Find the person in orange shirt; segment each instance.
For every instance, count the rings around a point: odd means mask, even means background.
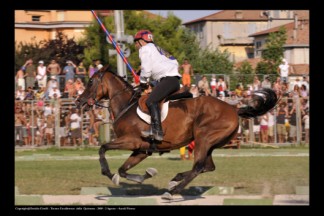
[[[179,67],[179,70],[183,69],[182,78],[182,82],[183,86],[185,86],[189,88],[190,88],[191,82],[191,76],[193,76],[193,70],[192,66],[189,62],[188,59],[184,59],[184,63]]]

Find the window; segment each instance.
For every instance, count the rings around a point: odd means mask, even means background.
[[[39,22],[40,20],[40,16],[32,16],[32,21],[35,22]]]
[[[248,35],[252,34],[256,32],[256,24],[254,23],[249,23],[248,26]]]
[[[229,39],[232,38],[231,28],[231,24],[229,23],[224,23],[224,37],[225,39]]]
[[[257,41],[256,44],[256,49],[257,49],[261,48],[262,44],[262,42],[261,41]]]
[[[57,14],[57,21],[64,21],[65,17],[65,15],[64,11],[58,11]]]
[[[274,10],[273,14],[273,18],[280,18],[280,10]]]
[[[254,53],[250,52],[251,53],[247,53],[248,60],[249,59],[254,58]]]

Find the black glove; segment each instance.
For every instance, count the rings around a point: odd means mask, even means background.
[[[140,82],[140,86],[142,90],[145,90],[149,88],[149,84],[148,83],[144,83]]]

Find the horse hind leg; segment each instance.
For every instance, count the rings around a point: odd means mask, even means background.
[[[148,157],[148,155],[144,153],[138,152],[133,152],[131,155],[119,169],[119,174],[120,176],[125,178],[128,180],[133,181],[138,183],[142,183],[143,181],[156,175],[157,174],[157,170],[154,168],[150,168],[146,169],[146,173],[144,175],[132,174],[127,173],[127,169],[128,170],[135,166],[143,160]]]

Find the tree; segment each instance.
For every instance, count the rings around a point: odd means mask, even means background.
[[[284,52],[284,48],[283,47],[287,39],[286,29],[284,27],[280,27],[278,31],[279,32],[274,32],[270,33],[266,41],[266,47],[264,51],[262,53],[262,58],[264,59],[264,63],[261,64],[266,64],[267,66],[262,65],[262,67],[263,71],[260,71],[258,67],[258,72],[260,72],[264,74],[275,74],[277,73],[277,69],[281,62],[283,57]]]
[[[254,72],[252,67],[250,63],[248,61],[244,61],[240,67],[238,69],[239,73],[236,77],[237,77],[237,82],[233,82],[235,85],[235,87],[237,83],[242,83],[243,87],[247,87],[247,85],[252,83],[253,81]],[[234,79],[235,77],[235,76],[233,77]]]
[[[155,43],[160,46],[174,56],[180,64],[185,58],[189,59],[195,72],[199,72],[203,74],[208,73],[219,73],[226,74],[231,72],[233,65],[228,59],[229,53],[225,52],[221,52],[218,50],[212,51],[208,48],[203,50],[199,48],[199,44],[196,35],[191,31],[181,26],[181,20],[170,12],[167,18],[163,18],[160,16],[153,17],[148,18],[146,13],[142,11],[126,10],[128,11],[124,11],[124,18],[125,34],[134,35],[139,29],[148,29],[153,33]],[[91,26],[86,29],[86,37],[85,42],[86,46],[85,53],[86,62],[91,62],[91,59],[96,58],[101,58],[105,63],[109,63],[113,69],[116,69],[116,56],[112,56],[108,58],[108,49],[114,49],[114,47],[106,42],[105,38],[105,34],[100,28],[96,20]],[[140,60],[138,56],[138,51],[136,50],[134,45],[126,45],[131,49],[131,54],[128,60],[135,70],[140,64]],[[115,29],[112,16],[103,18],[103,22],[110,33],[113,33]]]
[[[15,54],[16,71],[22,66],[27,59],[32,58],[35,63],[42,59],[45,63],[49,63],[51,59],[55,59],[61,66],[66,65],[66,60],[71,60],[76,64],[83,60],[84,56],[83,53],[84,47],[76,42],[73,38],[68,39],[67,35],[63,34],[62,32],[58,31],[56,35],[56,39],[52,40],[44,40],[39,42],[29,43],[24,43],[20,42],[17,47]]]

